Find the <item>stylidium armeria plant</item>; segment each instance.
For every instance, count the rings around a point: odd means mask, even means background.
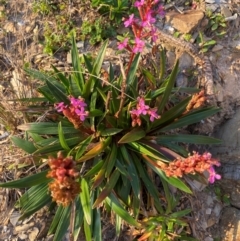
[[[85,232],[86,240],[101,240],[102,232],[102,225],[104,218],[115,217],[116,235],[120,235],[123,222],[134,228],[137,240],[160,240],[177,240],[182,235],[186,238],[188,222],[183,217],[192,210],[176,210],[179,192],[171,194],[170,186],[174,186],[183,192],[193,193],[183,177],[188,174],[188,182],[198,175],[212,183],[221,178],[215,171],[214,166],[221,165],[208,152],[201,154],[195,152],[191,155],[182,143],[205,144],[217,144],[221,142],[213,137],[188,134],[181,134],[181,128],[194,124],[218,112],[217,107],[204,107],[206,98],[204,92],[190,88],[174,88],[178,67],[178,61],[170,73],[157,87],[154,75],[150,73],[145,79],[142,70],[139,66],[140,56],[147,40],[156,41],[155,16],[164,14],[162,6],[155,0],[138,0],[134,5],[139,11],[139,18],[132,14],[124,21],[124,25],[131,28],[134,35],[134,42],[129,35],[118,45],[118,49],[130,51],[130,60],[126,66],[119,60],[121,73],[115,73],[111,63],[106,79],[102,80],[101,69],[109,41],[104,42],[96,58],[84,56],[81,62],[75,40],[72,40],[72,58],[73,72],[66,76],[54,68],[54,76],[31,69],[25,69],[28,74],[41,80],[38,90],[42,95],[36,108],[42,109],[42,102],[50,103],[55,109],[45,110],[40,122],[27,123],[19,126],[20,130],[26,132],[24,140],[18,137],[12,137],[13,142],[33,157],[36,173],[19,180],[0,184],[1,187],[18,188],[29,188],[16,205],[22,210],[22,218],[28,217],[46,205],[51,210],[57,210],[48,234],[55,234],[54,241],[63,240],[64,235],[69,229],[73,236],[73,240],[77,240],[81,229]],[[173,101],[179,92],[185,92],[177,101]],[[161,182],[157,187],[155,177]]]

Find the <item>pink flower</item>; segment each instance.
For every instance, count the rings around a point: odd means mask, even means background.
[[[135,45],[133,49],[133,53],[143,52],[142,51],[145,45],[144,40],[143,42],[140,38],[136,37],[135,40]]]
[[[55,107],[57,111],[58,112],[62,112],[66,107],[67,109],[67,105],[64,105],[64,102],[59,102],[61,103],[57,103],[55,106]]]
[[[139,7],[143,6],[145,1],[146,0],[139,0],[141,1],[136,1],[134,4],[134,6],[138,8]]]
[[[147,12],[144,18],[144,19],[141,24],[143,28],[144,27],[151,25],[151,24],[156,22],[156,20],[153,16],[152,18],[152,11],[151,10]]]
[[[82,106],[81,108],[76,109],[75,112],[80,118],[81,121],[84,121],[88,115],[88,112],[86,111],[85,110]]]
[[[84,99],[80,97],[81,98],[78,98],[70,97],[70,101],[73,107],[77,108],[86,107],[87,105],[84,101]]]
[[[158,38],[157,29],[153,27],[152,27],[150,32],[152,41],[155,42],[156,42]]]
[[[211,166],[208,171],[209,172],[209,176],[208,180],[211,184],[215,182],[215,180],[217,180],[221,179],[221,176],[215,172],[214,168],[212,167],[214,166]]]
[[[128,44],[128,40],[130,39],[126,38],[122,41],[123,42],[118,43],[118,49],[121,50],[125,48],[126,48],[127,44]]]
[[[127,27],[131,26],[134,22],[134,14],[131,14],[127,20],[125,21],[124,22],[124,26]]]
[[[162,17],[166,16],[165,15],[165,13],[163,5],[160,5],[157,12],[158,12],[158,14]]]
[[[156,119],[159,119],[160,117],[157,113],[157,108],[149,110],[148,111],[148,115],[150,115],[150,121],[153,122],[155,118]]]

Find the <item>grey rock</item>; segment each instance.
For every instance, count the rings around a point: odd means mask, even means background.
[[[232,207],[225,207],[222,213],[222,217],[220,221],[220,227],[221,237],[221,241],[235,241],[240,240],[240,210],[238,210]]]

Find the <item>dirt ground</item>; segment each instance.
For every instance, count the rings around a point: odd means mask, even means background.
[[[28,79],[23,70],[24,66],[28,65],[46,71],[50,69],[50,65],[53,64],[64,71],[71,67],[68,58],[69,51],[61,45],[54,52],[53,56],[44,53],[44,27],[47,22],[52,28],[53,32],[58,31],[54,23],[54,17],[33,12],[34,0],[10,0],[0,1],[0,125],[0,181],[6,181],[16,179],[28,174],[30,170],[18,168],[25,164],[31,163],[31,158],[11,144],[10,139],[12,135],[22,136],[23,134],[16,128],[20,124],[28,121],[22,110],[25,106],[13,100],[17,98],[31,97],[37,94],[34,89],[36,82]],[[217,44],[206,53],[210,60],[212,65],[214,80],[214,103],[221,108],[220,112],[212,118],[206,120],[195,127],[195,133],[220,136],[223,131],[221,126],[234,116],[240,103],[240,0],[207,0],[200,2],[205,2],[205,9],[209,8],[223,14],[225,18],[236,16],[231,20],[227,21],[226,36],[221,38],[217,38]],[[235,241],[240,240],[239,234],[226,236],[227,224],[222,221],[227,218],[226,207],[239,208],[229,200],[227,195],[224,201],[225,193],[216,191],[216,187],[225,187],[220,181],[216,186],[205,187],[197,183],[192,187],[195,191],[194,197],[188,197],[190,205],[193,210],[191,226],[192,235],[202,241]],[[0,240],[51,240],[51,237],[46,237],[48,225],[51,219],[44,210],[22,222],[17,221],[21,211],[14,209],[14,202],[22,195],[23,191],[0,189]],[[80,26],[82,22],[91,18],[95,13],[90,12],[87,4],[80,1],[68,1],[66,12],[66,21],[71,19]],[[115,240],[112,224],[107,223],[103,231],[104,240]],[[192,36],[206,28],[206,17],[192,32]],[[218,148],[213,150],[220,159],[231,156],[232,151],[221,153]],[[78,45],[85,45],[85,52],[97,49],[87,43],[79,40]],[[234,134],[240,128],[238,118],[229,131]],[[177,56],[177,50],[173,49],[168,51],[168,61],[171,62],[171,56]],[[178,0],[175,5],[181,10],[185,9],[185,1]],[[112,39],[110,51],[116,51],[116,40]],[[184,67],[183,72],[192,67],[192,59]],[[235,180],[233,185],[231,175],[227,186],[236,187]],[[186,63],[190,57],[182,57],[182,63]],[[174,7],[169,7],[166,12],[175,11]],[[235,164],[240,154],[236,152]],[[212,37],[210,32],[206,38]],[[232,141],[229,137],[225,142]],[[161,25],[169,26],[167,23]],[[231,150],[231,146],[226,149]]]

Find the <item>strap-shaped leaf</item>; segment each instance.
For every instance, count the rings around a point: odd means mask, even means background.
[[[167,84],[165,91],[158,107],[158,112],[160,115],[167,102],[172,91],[174,85],[178,70],[178,60],[177,63],[175,65],[173,70],[172,71]]]
[[[207,145],[208,144],[220,144],[223,142],[219,139],[217,139],[212,137],[200,135],[191,135],[180,134],[176,135],[165,135],[157,136],[156,139],[153,139],[159,144],[169,142],[177,142],[190,143]]]
[[[146,135],[145,131],[141,128],[135,128],[133,129],[129,132],[124,135],[118,142],[120,144],[132,142],[142,139]]]
[[[53,241],[56,241],[63,240],[64,237],[69,227],[70,219],[70,215],[71,205],[68,206],[63,208],[63,210],[61,214],[61,217],[57,226],[57,227],[54,237]]]
[[[110,177],[109,180],[99,195],[97,199],[93,205],[93,208],[99,207],[98,206],[112,191],[112,190],[117,182],[120,176],[120,173],[116,168]]]
[[[56,67],[52,65],[51,67],[52,67],[57,77],[65,87],[68,91],[70,85],[69,80],[70,79],[67,79],[65,75],[59,71]]]
[[[92,210],[90,198],[90,191],[88,183],[85,178],[82,178],[81,181],[81,188],[80,197],[82,208],[83,208],[84,216],[88,225],[91,225],[92,219]]]
[[[75,158],[77,160],[82,156],[88,146],[91,142],[93,138],[92,134],[91,136],[88,137],[77,146],[76,147],[77,150]]]
[[[17,128],[23,131],[26,131],[43,135],[47,134],[48,135],[58,134],[58,123],[42,122],[38,123],[28,123],[17,126],[19,127]],[[79,133],[79,130],[76,129],[72,126],[63,126],[62,129],[63,130],[65,134],[72,134]]]
[[[85,82],[83,74],[83,69],[82,69],[79,57],[78,48],[77,50],[76,42],[74,36],[72,38],[72,43],[71,56],[73,68],[74,69],[73,78],[78,87],[80,92],[82,92],[84,87]]]
[[[25,151],[26,152],[30,154],[34,153],[37,149],[32,142],[28,141],[18,137],[14,136],[12,137],[11,138],[12,142],[18,147]]]
[[[136,78],[136,74],[140,60],[141,55],[140,54],[139,52],[138,54],[135,55],[137,56],[135,56],[130,68],[129,72],[127,76],[127,86],[132,85],[133,85],[134,79]]]
[[[56,230],[59,222],[61,218],[62,214],[64,210],[64,208],[61,204],[60,206],[58,206],[53,219],[51,223],[50,228],[48,230],[48,235],[53,234]]]
[[[98,55],[94,62],[93,66],[93,70],[89,72],[92,74],[84,86],[83,93],[83,97],[87,99],[89,96],[92,89],[96,83],[98,79],[97,78],[100,72],[101,67],[104,59],[106,50],[108,45],[108,40],[106,40],[103,44],[100,50],[99,51]],[[93,76],[94,75],[96,76]]]
[[[160,119],[156,120],[152,123],[151,128],[148,132],[154,133],[154,130],[157,130],[158,132],[159,128],[160,128],[167,125],[171,123],[177,118],[179,118],[186,109],[186,107],[188,104],[191,98],[192,97],[188,97],[176,105],[168,111],[164,112]]]
[[[64,133],[62,126],[62,124],[60,121],[58,127],[58,132],[60,144],[64,150],[65,150],[69,151],[70,149],[70,148],[67,143],[65,138]]]
[[[115,128],[110,128],[102,130],[101,129],[100,135],[103,136],[109,136],[116,135],[116,134],[121,132],[123,129]]]
[[[167,177],[165,173],[163,171],[149,163],[149,162],[146,163],[162,178],[170,184],[175,187],[176,187],[181,190],[187,193],[190,193],[191,195],[192,192],[186,184],[178,178],[172,177]]]
[[[165,159],[163,155],[158,151],[151,147],[145,144],[136,142],[134,142],[126,144],[128,145],[130,149],[138,153],[142,154],[147,155],[156,159],[163,159],[163,160]]]
[[[69,104],[69,100],[67,96],[59,87],[48,81],[46,81],[47,86],[48,86],[50,91],[51,91],[53,95],[56,99],[56,100],[60,102],[64,102],[65,104]]]
[[[31,190],[34,190],[34,192],[28,192],[24,193],[27,195],[22,196],[19,201],[22,212],[20,219],[24,219],[27,217],[28,217],[46,205],[50,203],[52,199],[48,191],[48,183],[42,183],[44,184],[40,184],[37,186],[32,187]]]
[[[107,203],[116,214],[118,215],[129,224],[136,227],[141,227],[141,225],[132,217],[130,215],[120,203],[116,197],[112,192],[106,199],[105,199]]]
[[[76,206],[76,210],[74,220],[74,228],[73,237],[74,237],[73,241],[77,241],[81,230],[84,218],[84,215],[82,207],[80,200],[80,198],[76,198],[75,204]]]
[[[30,176],[29,176],[16,180],[4,183],[0,183],[0,187],[9,188],[22,188],[31,187],[39,184],[42,183],[46,182],[46,183],[50,181],[50,179],[46,177],[48,170],[35,174]]]
[[[159,195],[158,191],[156,187],[151,180],[148,175],[146,171],[146,167],[145,169],[144,166],[139,164],[139,158],[137,156],[133,155],[133,159],[135,166],[136,167],[141,178],[145,186],[148,191],[148,192],[154,199],[154,204],[159,213],[163,213],[163,209],[159,199]]]
[[[92,149],[79,159],[76,161],[81,162],[86,161],[93,158],[99,154],[107,148],[111,141],[111,137],[107,137],[106,139],[96,144]]]
[[[174,129],[179,128],[190,125],[196,123],[197,123],[204,119],[217,113],[220,109],[215,107],[208,107],[203,109],[195,111],[194,111],[191,113],[178,119],[178,120],[161,129],[161,131],[168,131]]]

